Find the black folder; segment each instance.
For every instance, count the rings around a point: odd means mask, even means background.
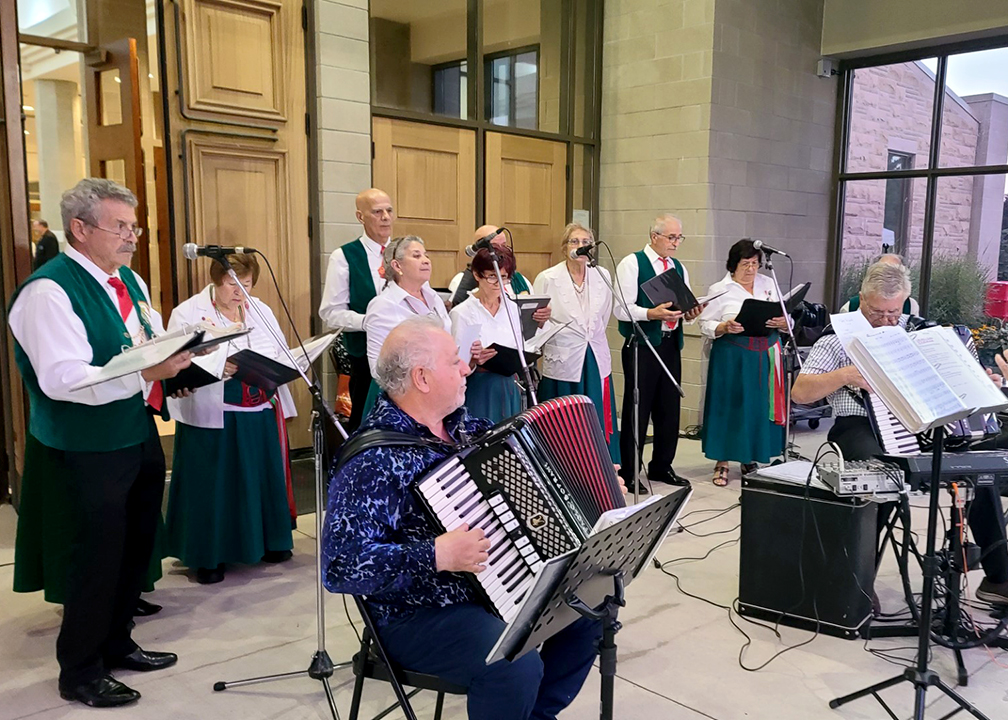
[[[777,301],[758,300],[751,298],[744,301],[735,321],[743,325],[744,329],[743,334],[748,336],[761,337],[767,336],[774,331],[766,326],[766,322],[781,315],[781,303]],[[806,282],[791,292],[785,299],[785,304],[789,316],[806,295],[812,283]]]
[[[221,378],[195,364],[190,364],[190,366],[179,372],[176,376],[163,380],[163,390],[165,395],[170,396],[181,390],[194,390],[221,381]]]
[[[480,366],[488,371],[507,376],[523,373],[520,357],[516,349],[494,343],[489,347],[497,351],[496,355]],[[531,367],[540,358],[542,354],[525,351],[526,364]]]
[[[699,304],[696,298],[674,267],[643,283],[641,287],[648,299],[656,306],[668,302],[672,302],[672,309],[687,313]]]
[[[273,392],[280,386],[292,381],[299,376],[298,371],[290,366],[270,358],[250,349],[243,349],[229,357],[228,360],[237,366],[237,370],[233,377],[268,392]]]

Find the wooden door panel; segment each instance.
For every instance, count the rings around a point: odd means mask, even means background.
[[[518,265],[523,275],[530,279],[560,259],[560,238],[567,219],[566,198],[566,144],[558,142],[487,132],[486,140],[486,222],[505,226],[512,231]]]
[[[397,215],[394,227],[394,236],[414,234],[423,238],[432,262],[431,284],[435,287],[445,287],[457,270],[465,266],[464,248],[471,240],[475,224],[475,133],[469,130],[441,127],[384,118],[373,118],[373,138],[375,149],[373,172],[375,186],[389,193]]]

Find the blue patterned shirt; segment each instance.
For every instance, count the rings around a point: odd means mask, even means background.
[[[371,448],[355,456],[331,477],[322,544],[324,585],[330,592],[366,595],[373,619],[380,626],[407,616],[420,607],[440,607],[477,600],[474,591],[461,574],[436,572],[434,542],[437,534],[414,494],[413,487],[432,466],[455,453],[453,446],[445,444],[442,448],[400,446]],[[383,392],[359,430],[376,428],[401,432],[436,441],[436,436],[400,409]],[[463,407],[445,418],[445,428],[453,441],[463,442],[486,431],[492,425],[488,420],[473,418]]]

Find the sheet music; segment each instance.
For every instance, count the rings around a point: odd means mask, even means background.
[[[848,353],[871,386],[902,424],[914,433],[920,433],[936,424],[942,424],[967,414],[974,409],[965,405],[931,365],[902,328],[889,326],[872,329],[852,339]]]
[[[967,407],[976,407],[983,412],[993,412],[1008,406],[1008,401],[1000,390],[994,385],[980,365],[959,339],[952,327],[934,327],[924,330],[916,331],[910,335],[911,340]]]
[[[133,347],[127,352],[123,352],[113,357],[101,369],[98,373],[71,387],[71,391],[75,391],[133,373],[142,371],[166,360],[187,345],[194,335],[188,332],[181,334],[175,334],[169,338],[160,338],[157,342],[149,341]]]
[[[463,363],[469,365],[472,357],[471,350],[472,345],[479,339],[481,327],[477,324],[473,324],[461,323],[458,330],[458,335],[457,339],[459,355]]]
[[[342,330],[337,331],[324,334],[311,339],[304,343],[304,352],[299,346],[291,348],[291,353],[301,370],[306,372],[309,365],[315,361],[337,338]],[[285,355],[281,357],[281,361],[288,365],[290,364]]]
[[[531,353],[540,353],[542,347],[551,340],[561,331],[573,322],[573,320],[562,324],[556,324],[548,330],[540,333],[525,341],[525,351]]]
[[[847,350],[851,340],[854,336],[872,330],[872,326],[865,316],[860,312],[837,313],[830,315],[830,323],[835,333],[845,350]]]

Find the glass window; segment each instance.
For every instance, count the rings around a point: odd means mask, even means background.
[[[896,244],[893,231],[889,227],[891,198],[894,190],[890,180],[846,181],[844,189],[844,208],[838,304],[841,306],[858,293],[863,276],[868,266],[884,253],[896,253],[901,255],[911,274],[913,297],[918,295],[923,239],[924,213],[926,182],[922,179],[905,179],[899,187],[900,201],[899,215],[901,244]]]
[[[891,151],[913,155],[916,159],[915,167],[927,167],[930,148],[930,131],[934,101],[935,81],[934,71],[928,67],[929,60],[865,68],[854,71],[847,167],[848,172],[886,171]]]
[[[574,145],[572,167],[572,205],[571,212],[572,220],[592,228],[597,219],[592,216],[592,203],[594,196],[594,182],[596,171],[593,148],[591,145]]]
[[[574,63],[572,83],[573,91],[573,134],[579,137],[594,137],[595,105],[596,86],[595,75],[596,58],[595,37],[596,23],[601,23],[601,18],[597,15],[600,4],[592,0],[574,0],[574,24],[573,51]]]
[[[17,0],[18,29],[20,33],[50,38],[71,39],[77,41],[85,41],[85,23],[78,21],[77,0]]]
[[[893,178],[886,181],[883,229],[883,251],[902,254],[907,250],[910,213],[912,180],[905,178]],[[908,170],[913,168],[913,156],[903,153],[889,152],[888,170]]]
[[[943,167],[956,167],[1008,164],[1008,47],[983,51],[955,55],[948,57],[939,164]]]
[[[412,3],[399,0],[372,0],[370,4],[370,38],[372,93],[372,103],[376,106],[465,119],[469,117],[466,82],[467,36],[467,0],[428,0]]]
[[[932,251],[928,309],[928,317],[941,323],[964,324],[974,329],[988,321],[984,318],[996,318],[1001,321],[1008,320],[1008,282],[1008,220],[1006,200],[1006,175],[991,175],[944,177],[938,179],[934,237]],[[992,281],[1006,284],[991,286]]]
[[[560,128],[562,54],[561,49],[564,21],[561,12],[561,0],[515,0],[511,2],[492,2],[488,0],[483,3],[482,39],[484,58],[484,106],[487,120],[495,125],[538,130],[557,133],[565,131]]]

